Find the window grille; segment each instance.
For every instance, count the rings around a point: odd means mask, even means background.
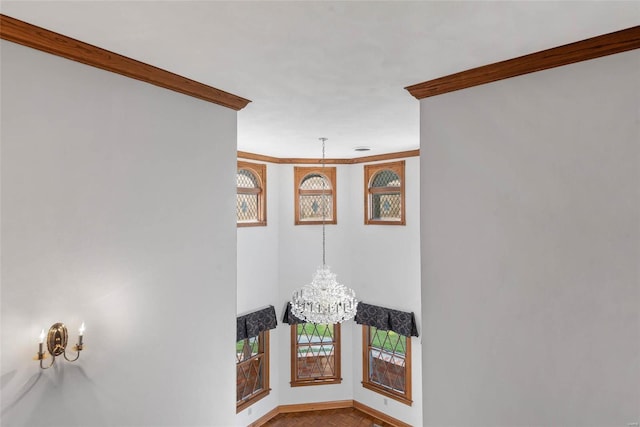
[[[238,226],[266,226],[266,165],[246,162],[238,161],[237,182],[237,197],[236,201],[237,221]]]
[[[325,224],[336,224],[336,167],[325,167],[324,170],[320,167],[294,167],[294,173],[295,195],[295,224],[322,224],[324,214]]]
[[[365,224],[401,225],[405,224],[404,172],[405,161],[380,164],[365,165],[364,169],[365,173]]]

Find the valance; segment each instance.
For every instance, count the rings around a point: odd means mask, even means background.
[[[359,302],[355,319],[357,323],[375,327],[382,330],[390,330],[405,336],[418,336],[417,326],[415,320],[414,312],[405,312]]]
[[[276,315],[274,307],[270,305],[270,306],[239,317],[237,317],[237,336],[236,341],[239,341],[243,339],[257,336],[261,332],[265,330],[273,329],[276,327],[277,323]]]
[[[291,308],[291,303],[287,301],[285,308],[285,312],[282,321],[284,323],[290,324],[291,325],[303,323],[307,323],[306,321],[299,318],[292,313]]]

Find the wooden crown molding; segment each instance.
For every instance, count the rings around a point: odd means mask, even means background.
[[[623,52],[640,48],[640,25],[630,28],[526,55],[460,72],[404,88],[417,99],[421,99],[488,83],[521,75]]]
[[[153,66],[45,29],[5,15],[0,13],[0,38],[9,41],[118,74],[226,107],[239,111],[252,101]]]
[[[346,159],[325,159],[324,163],[329,165],[342,164],[355,164],[389,160],[410,157],[418,157],[421,150],[417,149],[413,150],[384,154]],[[237,157],[243,159],[267,162],[279,164],[299,164],[318,165],[323,163],[322,159],[318,158],[281,158],[257,154],[241,151],[237,151]]]

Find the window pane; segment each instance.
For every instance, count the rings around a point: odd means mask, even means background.
[[[390,193],[386,194],[373,194],[371,197],[372,219],[381,220],[400,221],[402,217],[401,206],[401,197],[400,193]]]
[[[297,330],[296,338],[297,356],[297,379],[301,380],[308,379],[315,379],[325,377],[334,377],[337,375],[335,363],[334,325],[315,324],[308,323],[296,325]]]
[[[237,221],[239,222],[258,221],[258,194],[237,194]]]
[[[248,170],[244,169],[240,169],[237,173],[237,187],[244,188],[258,188],[259,184],[257,178]]]
[[[300,211],[300,220],[307,221],[321,221],[323,217],[323,206],[325,206],[324,215],[326,220],[331,220],[333,210],[332,205],[333,201],[331,196],[328,194],[323,197],[322,195],[299,195]]]
[[[245,400],[257,392],[262,391],[263,377],[263,357],[257,357],[241,363],[237,365],[237,401]]]
[[[325,189],[329,193],[331,189],[329,182],[321,175],[317,174],[308,174],[302,181],[300,188],[302,190],[320,190]]]
[[[259,353],[259,337],[257,336],[238,341],[236,344],[236,348],[237,362],[241,362],[255,356]]]
[[[390,170],[384,170],[377,173],[372,180],[371,187],[400,187],[401,184],[399,176],[394,172]]]
[[[407,338],[392,331],[385,331],[370,327],[369,335],[370,339],[369,362],[369,378],[371,382],[394,391],[402,393],[405,393],[406,341]]]

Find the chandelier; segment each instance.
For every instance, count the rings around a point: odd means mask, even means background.
[[[326,263],[326,237],[325,230],[327,197],[325,193],[326,183],[326,175],[323,173],[322,202],[322,264],[317,270],[311,283],[293,292],[291,303],[291,310],[292,314],[308,323],[323,324],[330,324],[339,323],[351,319],[355,316],[358,302],[353,290],[337,282],[335,274],[331,272],[330,268]],[[319,138],[322,143],[322,168],[323,172],[325,167],[325,142],[328,138]]]

